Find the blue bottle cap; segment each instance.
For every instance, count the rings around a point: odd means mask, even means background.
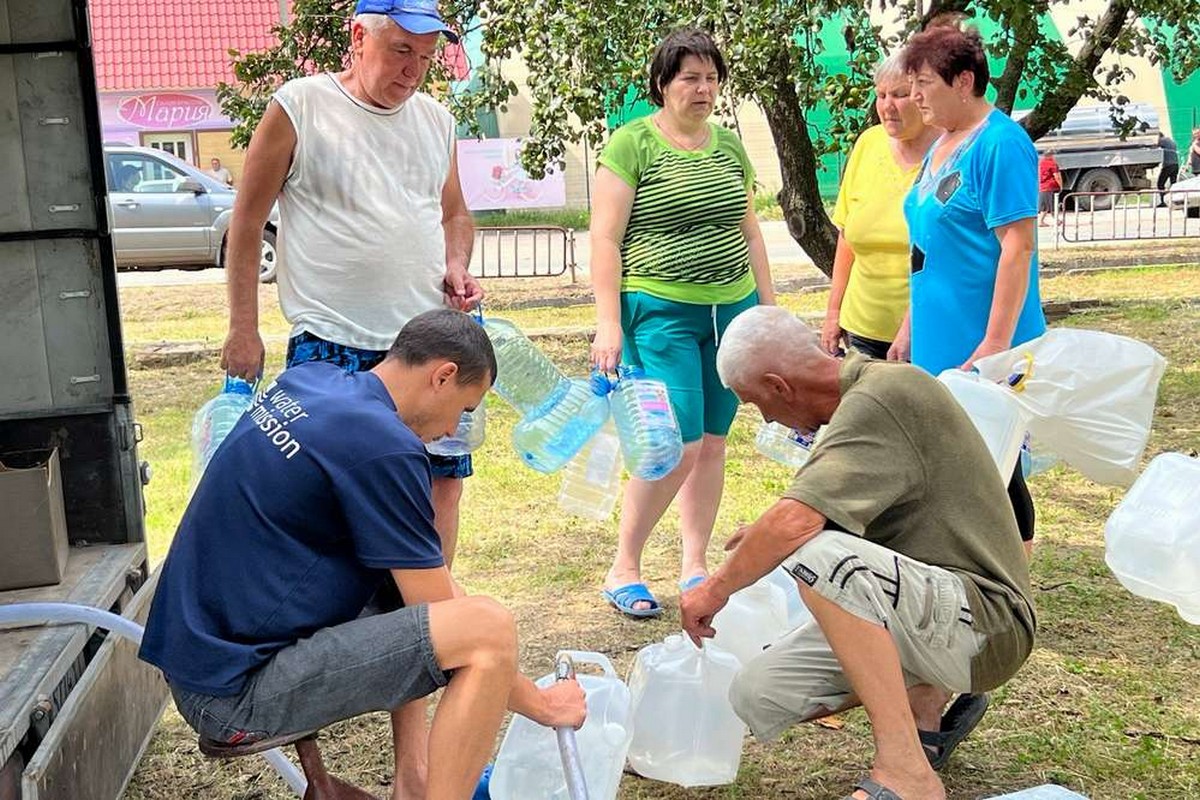
[[[605,395],[612,391],[615,386],[615,381],[607,375],[597,370],[593,370],[590,375],[588,380],[589,386],[593,393],[599,396]]]
[[[226,375],[224,384],[223,393],[248,395],[252,395],[254,391],[254,385],[242,378],[230,375]]]

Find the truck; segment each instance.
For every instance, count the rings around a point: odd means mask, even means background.
[[[0,169],[5,186],[0,199],[0,449],[0,606],[46,601],[76,602],[145,622],[156,579],[150,572],[144,540],[143,487],[151,475],[137,454],[142,432],[136,422],[124,359],[99,116],[86,0],[0,0]],[[121,795],[169,698],[160,673],[138,660],[135,645],[87,624],[41,624],[25,619],[0,628],[0,797],[4,800],[113,800]]]
[[[1113,199],[1092,193],[1108,194],[1146,189],[1151,186],[1147,172],[1161,166],[1164,157],[1159,142],[1160,131],[1158,113],[1152,106],[1140,103],[1131,103],[1124,106],[1124,113],[1137,120],[1131,131],[1123,135],[1113,120],[1110,107],[1106,105],[1075,106],[1066,116],[1062,124],[1035,142],[1039,155],[1053,151],[1063,179],[1062,193],[1075,210],[1106,210],[1112,207]],[[1029,112],[1014,112],[1013,118],[1019,120]],[[1075,193],[1083,193],[1077,197],[1070,197]]]

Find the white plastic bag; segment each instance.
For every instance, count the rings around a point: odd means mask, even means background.
[[[997,381],[1005,380],[1016,370],[1025,370],[1025,377],[1014,389],[1018,400],[1031,416],[1029,427],[1034,439],[1095,482],[1127,487],[1137,475],[1137,467],[1149,436],[1159,381],[1165,370],[1166,360],[1148,345],[1130,338],[1096,331],[1059,328],[1005,352],[977,360],[975,366],[985,378]]]

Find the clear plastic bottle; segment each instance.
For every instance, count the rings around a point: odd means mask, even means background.
[[[486,414],[485,401],[481,401],[473,411],[464,411],[460,418],[457,429],[452,436],[445,436],[428,443],[425,448],[431,454],[445,456],[460,456],[472,453],[484,443],[486,431]]]
[[[626,469],[635,477],[647,480],[657,480],[663,478],[677,466],[682,458],[683,446],[678,424],[671,406],[667,388],[663,382],[646,377],[642,369],[622,367],[611,395],[612,413],[620,441]]]
[[[492,388],[516,409],[522,417],[540,407],[546,399],[565,379],[562,374],[542,351],[512,323],[506,320],[488,317],[482,324],[492,343],[497,362],[497,374]]]
[[[1200,460],[1180,453],[1167,453],[1156,456],[1126,494],[1105,524],[1106,563],[1124,587],[1136,595],[1173,604],[1182,618],[1193,624],[1200,624]]]
[[[220,445],[253,401],[254,385],[240,378],[227,375],[222,392],[204,404],[194,416],[192,428],[192,442],[193,458],[192,481],[194,486]]]
[[[577,678],[586,695],[587,718],[582,728],[575,733],[589,800],[612,800],[616,797],[633,730],[631,693],[603,654],[569,651],[575,665],[594,664],[601,668],[603,675],[578,673]],[[491,800],[570,800],[554,731],[519,715],[514,715],[499,750],[489,785]],[[535,682],[542,688],[552,685],[557,676],[551,673]]]
[[[804,465],[810,456],[816,437],[814,432],[803,431],[791,428],[780,423],[772,421],[762,423],[755,438],[755,447],[762,454],[776,461],[797,469]]]
[[[786,597],[781,587],[771,583],[758,582],[733,594],[724,608],[719,611],[712,620],[712,627],[717,631],[712,641],[715,646],[731,653],[744,665],[789,631]]]
[[[729,688],[741,665],[735,656],[709,644],[698,650],[683,634],[674,634],[639,651],[628,680],[633,700],[633,738],[628,755],[630,766],[643,776],[687,787],[722,785],[736,780],[746,728],[734,711],[728,699]]]
[[[513,430],[512,439],[516,452],[527,465],[543,473],[553,473],[560,469],[579,452],[609,418],[609,403],[606,391],[593,383],[577,379],[563,379],[542,404],[531,410]]]
[[[559,507],[571,514],[599,521],[609,520],[620,491],[621,480],[621,459],[620,444],[611,418],[565,467],[558,497]]]

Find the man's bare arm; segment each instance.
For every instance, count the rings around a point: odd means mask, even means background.
[[[240,189],[237,194],[228,235],[225,264],[230,313],[229,330],[222,353],[221,364],[228,373],[252,380],[261,374],[265,352],[258,328],[258,279],[262,237],[271,208],[282,188],[291,165],[292,156],[297,140],[291,121],[277,102],[271,102],[254,134],[247,152]]]
[[[470,310],[483,299],[483,291],[477,279],[468,272],[474,241],[474,223],[461,189],[456,152],[452,152],[449,173],[442,192],[441,203],[446,255],[446,274],[444,282],[445,301],[448,306],[461,310]]]

